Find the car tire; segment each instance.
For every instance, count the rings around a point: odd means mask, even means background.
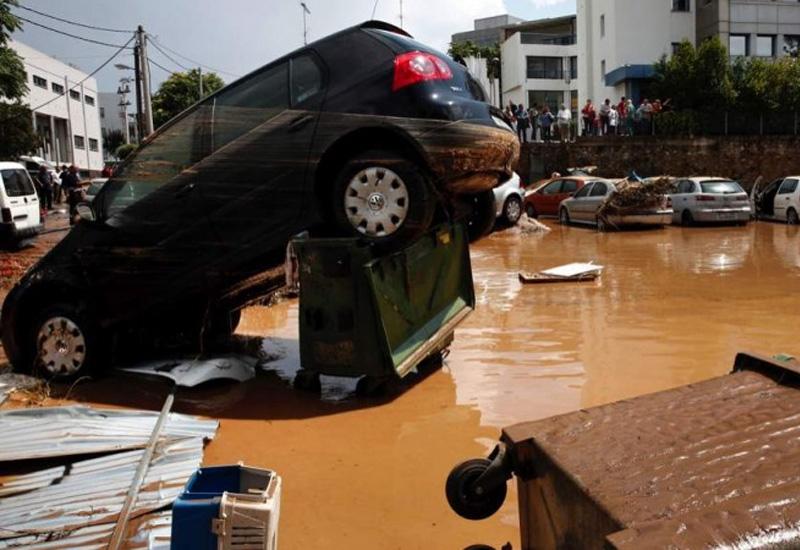
[[[518,196],[512,195],[506,199],[503,208],[503,216],[505,220],[509,225],[514,226],[519,222],[522,214],[522,201]]]
[[[570,218],[568,210],[565,208],[561,208],[559,212],[559,223],[562,225],[566,226],[570,224]]]
[[[526,204],[525,210],[526,214],[529,218],[534,219],[538,218],[538,213],[535,208],[532,204],[528,204],[527,206]]]
[[[693,216],[690,211],[687,209],[682,212],[681,219],[681,225],[688,227],[694,225],[694,220]]]
[[[791,207],[787,212],[787,225],[797,225],[800,223],[800,219],[796,210]]]
[[[468,234],[470,242],[474,242],[491,233],[494,228],[496,219],[496,208],[493,190],[489,190],[478,194],[465,197],[468,203],[469,213],[466,221]]]
[[[418,163],[394,152],[377,150],[371,150],[358,155],[347,162],[336,178],[334,185],[333,218],[337,227],[347,235],[362,238],[370,242],[392,247],[409,243],[423,234],[431,227],[436,207],[431,185]]]
[[[50,305],[42,310],[35,318],[28,333],[25,344],[32,359],[29,362],[29,372],[37,376],[50,380],[71,381],[83,376],[95,374],[108,357],[99,328],[85,304],[63,302]]]

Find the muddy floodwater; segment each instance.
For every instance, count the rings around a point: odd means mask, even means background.
[[[444,497],[444,482],[453,464],[489,452],[504,425],[545,417],[705,379],[729,372],[737,350],[800,354],[800,228],[761,222],[748,227],[688,228],[601,234],[589,229],[553,226],[551,234],[523,235],[516,228],[497,233],[472,247],[477,310],[458,330],[446,365],[394,397],[379,399],[355,399],[352,382],[324,379],[323,397],[292,391],[290,381],[298,367],[297,304],[293,301],[246,310],[239,334],[268,358],[266,372],[249,383],[180,392],[176,409],[220,418],[220,431],[205,453],[205,464],[244,463],[276,469],[284,479],[280,532],[281,548],[417,549],[460,549],[479,542],[499,548],[508,542],[519,549],[516,496],[513,486],[502,512],[483,522],[464,521],[449,510]],[[122,385],[119,377],[74,388],[74,397],[102,404],[159,407],[165,387],[134,379]],[[521,286],[518,271],[535,271],[574,261],[593,261],[607,268],[599,281],[591,283]]]

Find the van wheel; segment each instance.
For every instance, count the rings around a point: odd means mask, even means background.
[[[789,209],[787,212],[787,224],[790,225],[798,225],[799,222],[800,224],[800,218],[799,220],[798,213],[793,209]]]
[[[561,225],[565,225],[565,226],[570,224],[570,218],[568,210],[566,208],[562,208],[559,212],[559,222]]]
[[[431,226],[436,207],[430,184],[418,165],[402,155],[388,151],[372,150],[361,154],[348,161],[336,178],[334,185],[334,208],[333,215],[336,225],[347,234],[364,238],[375,243],[397,245],[408,243],[425,233]]]
[[[43,378],[64,381],[74,380],[82,376],[93,374],[107,357],[103,349],[104,345],[99,334],[99,330],[83,304],[58,303],[44,309],[37,317],[32,325],[28,340],[33,360],[31,367],[32,373]]]

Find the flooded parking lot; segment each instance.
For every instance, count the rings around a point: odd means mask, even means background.
[[[298,366],[296,300],[246,310],[238,337],[265,358],[265,373],[248,383],[179,391],[175,410],[212,416],[221,420],[218,436],[205,450],[205,464],[244,463],[275,469],[285,478],[280,527],[281,546],[288,548],[463,548],[480,542],[499,548],[508,541],[518,548],[517,513],[513,483],[504,509],[488,521],[472,523],[455,516],[444,499],[444,482],[451,467],[461,460],[485,454],[494,445],[501,427],[706,379],[729,371],[736,351],[747,350],[769,354],[800,352],[796,336],[800,306],[800,228],[761,222],[748,227],[680,228],[641,232],[605,233],[551,224],[552,233],[524,235],[514,228],[490,236],[472,248],[477,310],[459,329],[444,368],[426,375],[402,393],[383,398],[359,399],[353,396],[354,383],[324,378],[322,397],[291,390],[290,381]],[[70,399],[106,405],[159,409],[169,387],[162,381],[112,377],[77,384],[69,393]],[[522,286],[518,271],[534,271],[573,261],[593,261],[607,267],[599,282]]]

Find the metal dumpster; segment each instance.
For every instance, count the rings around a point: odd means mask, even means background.
[[[482,519],[499,509],[505,495],[506,481],[513,473],[517,479],[522,549],[535,549],[758,548],[800,548],[800,364],[739,353],[732,373],[712,380],[547,419],[507,427],[490,458],[467,461],[453,470],[447,482],[447,497],[454,510],[471,519]]]
[[[318,387],[318,374],[349,377],[363,377],[361,388],[404,377],[427,358],[437,355],[452,342],[454,328],[474,309],[475,301],[466,230],[462,225],[446,224],[438,227],[406,248],[387,255],[358,239],[299,239],[292,242],[298,257],[300,277],[299,322],[301,370],[295,379],[295,385],[310,389]]]

